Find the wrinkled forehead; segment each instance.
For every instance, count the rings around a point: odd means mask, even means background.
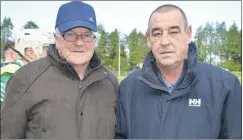
[[[182,15],[179,11],[180,10],[168,10],[170,11],[159,12],[155,12],[151,17],[150,24],[151,22],[151,28],[155,27],[159,27],[164,29],[165,27],[165,29],[171,26],[178,26],[182,28],[183,28],[184,24],[183,16]]]

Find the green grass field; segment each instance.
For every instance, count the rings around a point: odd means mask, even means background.
[[[240,82],[241,84],[242,82],[242,75],[241,77],[242,72],[240,71],[232,71],[232,73],[236,75],[238,78]]]
[[[120,82],[127,76],[122,76],[118,77],[118,82],[120,85]]]

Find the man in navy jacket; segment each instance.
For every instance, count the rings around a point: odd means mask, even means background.
[[[120,138],[137,139],[142,138],[151,139],[155,138],[164,139],[187,139],[191,138],[200,139],[200,138],[209,139],[226,138],[241,139],[242,135],[241,120],[242,111],[241,106],[242,97],[241,96],[241,86],[236,76],[221,68],[198,61],[197,56],[197,48],[195,43],[191,42],[192,32],[191,26],[188,25],[187,19],[185,13],[178,7],[174,5],[164,5],[157,8],[150,16],[147,37],[148,45],[151,50],[148,54],[144,62],[142,69],[136,70],[127,76],[121,83],[119,87],[119,93],[117,103],[117,111],[116,138]]]

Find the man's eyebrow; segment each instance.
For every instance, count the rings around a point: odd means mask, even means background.
[[[70,30],[65,32],[62,34],[67,33],[76,33],[72,30]]]
[[[167,29],[169,30],[173,30],[174,29],[175,30],[176,29],[180,31],[180,27],[178,26],[171,26]]]
[[[152,28],[151,32],[153,33],[155,31],[161,31],[161,29],[157,27],[153,28]]]
[[[178,26],[171,26],[166,30],[176,30],[176,29],[180,31],[180,27]],[[152,28],[151,32],[153,33],[155,31],[160,31],[162,30],[158,27],[154,27],[156,28]]]
[[[94,32],[90,31],[86,31],[82,33],[88,33],[92,34]]]

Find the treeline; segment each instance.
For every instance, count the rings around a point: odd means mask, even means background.
[[[137,66],[138,66],[142,63],[145,56],[149,50],[147,46],[146,39],[145,35],[143,33],[139,32],[135,29],[128,35],[124,35],[120,34],[118,30],[116,28],[113,32],[109,33],[105,31],[104,27],[101,23],[98,27],[98,31],[97,46],[95,49],[96,51],[99,55],[102,60],[103,64],[105,65],[113,71],[118,71],[118,66],[119,46],[119,40],[120,42],[120,70],[123,72],[127,72],[133,69]]]
[[[241,34],[242,30],[238,28],[234,22],[227,30],[225,22],[216,22],[214,23],[206,23],[205,25],[201,25],[196,31],[195,38],[195,42],[198,46],[198,52],[199,60],[216,65],[223,67],[232,71],[241,71],[242,56],[241,49]],[[130,34],[126,35],[122,34],[116,29],[111,32],[107,32],[102,24],[99,24],[98,27],[96,51],[99,55],[102,60],[103,64],[109,68],[117,74],[118,69],[119,44],[120,42],[120,67],[121,75],[126,75],[130,71],[136,67],[141,65],[146,55],[149,50],[147,44],[145,33],[140,32],[135,29],[130,32]],[[3,50],[4,43],[7,40],[13,40],[12,35],[12,30],[14,26],[11,21],[11,17],[5,17],[1,25],[1,50]],[[23,29],[32,29],[39,28],[37,24],[32,21],[28,21],[23,27]]]
[[[197,29],[195,37],[195,41],[198,46],[198,52],[199,60],[206,62],[223,67],[232,71],[241,71],[242,57],[242,49],[241,34],[242,30],[238,28],[236,24],[234,23],[228,27],[230,28],[228,29],[227,30],[225,22],[216,22],[214,23],[207,23],[203,26],[201,26]]]

